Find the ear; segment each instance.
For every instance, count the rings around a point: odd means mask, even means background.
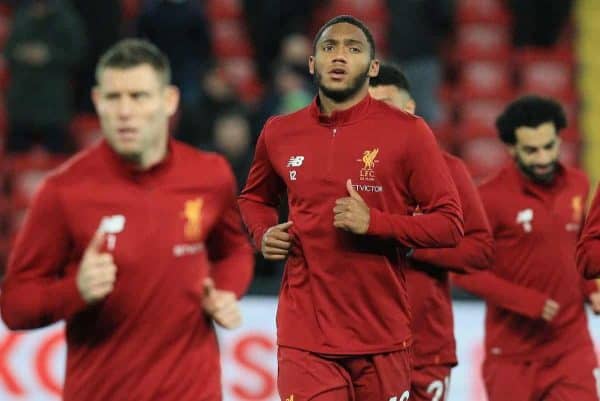
[[[509,154],[514,158],[516,155],[517,154],[516,145],[507,145],[507,149]]]
[[[308,60],[308,65],[310,74],[313,75],[314,75],[315,71],[315,58],[314,56],[310,56]]]
[[[180,91],[175,85],[170,85],[165,88],[165,94],[166,110],[169,117],[175,114],[178,108],[180,97]]]
[[[372,78],[377,76],[379,72],[379,69],[380,63],[378,59],[374,59],[372,60],[371,60],[369,69],[368,74],[369,77]]]
[[[100,90],[98,86],[94,86],[91,90],[90,96],[95,107],[96,111],[98,111],[99,107],[99,102],[101,97]]]

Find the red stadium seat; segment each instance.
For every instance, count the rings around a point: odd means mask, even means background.
[[[461,99],[486,98],[505,98],[510,97],[513,93],[513,85],[512,72],[508,63],[483,61],[465,63],[461,66],[458,93]]]
[[[572,101],[576,98],[573,76],[573,68],[568,62],[548,60],[545,61],[541,60],[527,63],[521,66],[520,74],[521,80],[521,90],[525,92],[530,92],[559,98]]]
[[[508,60],[511,54],[511,49],[510,36],[508,28],[499,24],[492,24],[473,23],[461,25],[458,29],[456,50],[454,54],[455,58],[460,61],[477,60]]]
[[[207,15],[211,21],[216,21],[226,19],[235,19],[243,17],[243,9],[241,0],[209,0],[205,3],[205,7]]]
[[[580,143],[577,141],[571,141],[566,139],[561,142],[560,161],[567,166],[577,167],[579,166],[580,156]]]
[[[242,98],[243,101],[248,101],[252,102],[257,100],[257,99],[262,93],[263,88],[257,75],[255,64],[253,60],[249,58],[233,58],[222,60],[222,65],[224,74],[227,79],[236,89]]]
[[[10,75],[7,63],[3,56],[0,53],[0,91],[2,91],[6,89],[8,85],[10,79]]]
[[[69,130],[77,148],[82,149],[88,147],[102,137],[102,133],[98,119],[95,114],[81,114],[72,119]]]
[[[27,207],[43,178],[47,175],[49,171],[56,167],[65,160],[65,157],[59,157],[50,155],[41,150],[37,149],[25,155],[13,156],[8,162],[8,172],[11,202],[11,206],[13,210],[18,210]]]
[[[0,48],[1,50],[4,46],[9,35],[10,31],[10,26],[11,26],[9,17],[5,16],[0,13]]]
[[[139,15],[141,7],[141,0],[121,0],[121,7],[124,18],[128,20],[135,19]]]
[[[460,0],[458,4],[457,20],[460,23],[483,22],[498,23],[506,25],[510,22],[510,14],[503,4],[503,0]]]
[[[495,123],[496,119],[503,111],[508,101],[507,99],[500,99],[478,100],[467,100],[460,104],[458,109],[461,122],[456,133],[458,137],[465,140],[472,137],[487,136],[496,137]]]
[[[497,171],[510,159],[505,146],[499,139],[490,137],[481,137],[479,138],[473,138],[465,142],[460,146],[459,151],[460,156],[464,161],[475,180],[479,181]]]
[[[246,32],[245,26],[240,22],[234,19],[214,21],[211,25],[214,51],[217,58],[246,57],[251,57],[253,54],[253,47],[249,41],[249,37]]]

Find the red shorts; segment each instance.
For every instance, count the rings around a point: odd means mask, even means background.
[[[452,366],[448,365],[431,365],[415,368],[412,370],[411,393],[410,401],[444,401],[448,399],[448,394],[450,383],[450,377]]]
[[[348,357],[331,357],[291,348],[279,347],[278,352],[278,389],[282,401],[407,401],[409,397],[411,362],[410,350],[405,350],[381,354],[352,356]]]
[[[550,360],[530,362],[519,362],[507,360],[500,358],[487,358],[483,365],[483,377],[489,401],[584,401],[599,401],[599,395],[597,385],[597,378],[599,373],[596,356],[593,348],[587,347],[575,350],[558,358]]]

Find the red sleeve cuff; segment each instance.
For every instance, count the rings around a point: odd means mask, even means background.
[[[74,315],[87,307],[87,303],[81,296],[76,283],[76,277],[74,274],[73,276],[67,277],[45,288],[45,296],[48,303],[52,305],[51,308],[52,314],[58,314],[54,318],[68,320]]]
[[[386,238],[387,237],[393,237],[393,233],[392,226],[389,222],[384,213],[374,208],[370,208],[370,217],[369,226],[367,232],[368,235],[374,235]]]

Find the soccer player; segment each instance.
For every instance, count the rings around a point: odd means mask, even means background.
[[[492,263],[493,251],[493,241],[490,228],[477,190],[466,167],[462,161],[446,152],[442,152],[459,193],[464,219],[464,237],[456,248],[438,249],[418,249],[409,252],[410,268],[406,270],[408,297],[412,314],[411,326],[413,338],[413,367],[411,383],[411,400],[421,401],[444,400],[448,397],[451,370],[457,363],[449,282],[449,271],[465,273],[488,269]],[[369,91],[372,97],[411,113],[415,112],[416,105],[411,96],[408,81],[402,72],[396,67],[390,64],[381,64],[377,77],[371,79]]]
[[[278,389],[282,399],[309,400],[406,401],[410,393],[410,315],[404,276],[407,248],[455,247],[462,237],[462,215],[457,192],[433,135],[423,120],[373,99],[368,94],[369,79],[377,75],[378,67],[372,35],[364,24],[350,16],[339,16],[327,22],[316,35],[309,68],[318,86],[318,94],[311,105],[295,113],[271,118],[266,123],[260,136],[247,182],[239,200],[242,215],[256,245],[267,260],[287,260],[279,298],[277,317],[278,353]],[[277,207],[284,192],[288,195],[289,221],[277,225]],[[413,217],[410,208],[418,203],[424,214]]]
[[[236,299],[244,293],[251,278],[254,257],[244,235],[235,197],[236,185],[230,168],[221,156],[198,151],[168,137],[168,119],[177,109],[178,90],[170,84],[170,68],[166,58],[153,44],[132,39],[118,42],[102,56],[97,67],[97,85],[93,90],[93,98],[105,138],[100,143],[78,154],[47,178],[34,199],[11,255],[0,298],[2,318],[9,328],[17,330],[37,328],[66,319],[67,354],[66,375],[63,396],[65,401],[147,400],[198,401],[217,401],[221,399],[219,356],[212,320],[228,329],[238,326],[241,318]]]
[[[580,272],[588,279],[600,278],[600,248],[599,244],[600,236],[600,187],[598,187],[589,211],[580,240],[577,247],[577,265]]]
[[[595,378],[597,362],[587,323],[584,305],[587,297],[597,298],[598,289],[594,281],[584,282],[577,273],[575,262],[575,249],[581,228],[589,187],[588,180],[582,172],[562,165],[558,160],[560,145],[559,131],[567,125],[562,106],[553,100],[534,96],[525,96],[508,105],[496,122],[500,137],[514,159],[495,176],[480,186],[480,192],[492,229],[496,246],[495,260],[492,271],[501,281],[483,273],[454,277],[459,285],[480,295],[487,301],[485,356],[483,368],[484,383],[490,401],[529,401],[534,400],[555,401],[598,401],[598,396]]]

